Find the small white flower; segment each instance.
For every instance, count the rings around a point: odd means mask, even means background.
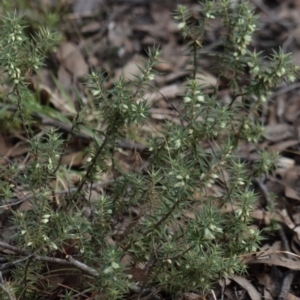
[[[243,212],[242,209],[237,209],[236,212],[236,216],[239,217],[241,216]]]
[[[244,39],[248,44],[251,40],[251,36],[249,35],[245,35],[244,38]]]
[[[261,96],[260,99],[261,102],[264,103],[267,101],[267,100],[265,96]]]
[[[238,24],[243,25],[244,23],[244,19],[243,18],[239,18],[238,20]]]
[[[185,26],[186,28],[186,23],[184,22],[180,22],[178,25],[178,29],[180,29],[180,30],[184,28]]]
[[[255,75],[256,74],[259,72],[259,67],[257,66],[255,66],[252,71]]]
[[[114,262],[113,261],[111,265],[113,269],[119,269],[120,267],[120,265],[118,263]]]
[[[148,80],[150,80],[150,81],[154,79],[154,74],[149,74],[148,76]]]
[[[113,268],[111,267],[106,268],[103,272],[104,274],[108,274],[113,272]]]
[[[294,82],[296,79],[296,77],[292,75],[290,75],[289,74],[288,79],[290,82]]]
[[[98,96],[100,94],[100,90],[93,90],[92,92],[93,96]]]
[[[251,228],[249,230],[249,234],[253,236],[254,234],[255,236],[255,231]]]
[[[189,97],[184,97],[184,103],[188,103],[192,101],[193,100]]]
[[[181,140],[179,139],[178,138],[175,142],[175,149],[179,149],[181,145]]]
[[[51,242],[51,248],[55,250],[59,249],[58,248],[57,245],[53,242]]]
[[[182,181],[179,182],[174,185],[175,188],[180,187],[182,187],[186,184]]]
[[[199,95],[201,96],[197,96],[196,100],[197,98],[197,102],[204,102],[204,98],[205,99],[203,95]]]

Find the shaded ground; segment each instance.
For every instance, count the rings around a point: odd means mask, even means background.
[[[185,4],[196,12],[199,7],[196,1],[133,1],[76,0],[61,2],[58,11],[62,18],[58,25],[63,38],[56,54],[49,58],[46,66],[32,81],[32,89],[36,90],[42,104],[49,104],[57,110],[58,114],[66,115],[74,113],[74,104],[78,92],[84,98],[83,76],[92,69],[100,67],[111,79],[107,88],[121,75],[128,79],[138,72],[137,65],[146,58],[146,48],[159,44],[162,51],[161,64],[156,67],[160,74],[155,77],[154,82],[159,92],[152,92],[145,96],[153,106],[150,110],[150,125],[159,131],[161,124],[167,120],[179,123],[178,114],[171,105],[180,108],[181,87],[189,73],[187,66],[187,58],[182,54],[184,50],[183,41],[178,32],[178,28],[170,13],[176,6],[176,2]],[[279,168],[274,175],[263,181],[257,180],[254,185],[260,196],[256,207],[252,214],[256,228],[264,229],[265,239],[262,243],[260,251],[247,260],[249,267],[249,274],[242,277],[237,276],[232,280],[220,282],[220,287],[216,287],[213,293],[206,295],[207,299],[300,299],[299,273],[300,267],[300,233],[298,225],[300,224],[300,97],[299,92],[300,82],[296,82],[289,86],[283,84],[273,93],[261,117],[261,121],[266,127],[264,138],[259,144],[241,144],[237,154],[248,161],[256,160],[256,151],[265,148],[278,151],[282,155]],[[296,64],[300,65],[300,1],[268,1],[255,0],[250,1],[260,15],[258,29],[251,47],[269,54],[280,47],[286,52],[291,52]],[[145,125],[138,136],[129,130],[125,139],[119,142],[122,150],[115,154],[125,171],[135,169],[148,162],[144,152],[148,130]],[[217,75],[210,71],[213,62],[206,53],[217,51],[220,44],[217,38],[222,29],[217,20],[207,38],[199,64],[199,76],[205,86],[217,85]],[[64,156],[62,163],[75,169],[81,166],[85,157],[85,149],[93,139],[84,136],[78,136],[68,144],[68,154]],[[14,160],[22,160],[26,153],[28,147],[18,138],[17,133],[13,136],[0,134],[0,153]],[[41,4],[45,9],[52,10],[58,9],[49,0],[36,4],[33,0],[27,18],[41,22]],[[58,120],[36,115],[43,126],[59,127],[66,132],[71,131],[67,126],[63,126]],[[224,77],[219,83],[223,97],[230,97]],[[182,299],[203,299],[202,295],[190,294],[182,295]],[[18,210],[27,210],[28,203],[24,200]],[[279,221],[279,227],[274,231],[274,224],[273,220]],[[103,181],[112,179],[109,174]]]

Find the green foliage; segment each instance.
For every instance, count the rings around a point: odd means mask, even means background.
[[[12,210],[13,220],[18,229],[13,236],[13,244],[24,251],[7,258],[13,261],[28,254],[27,259],[19,261],[5,284],[11,293],[22,299],[38,299],[41,290],[47,290],[47,279],[41,282],[40,277],[47,272],[45,257],[63,256],[69,262],[65,252],[66,245],[75,247],[76,259],[90,269],[82,277],[82,289],[86,291],[98,291],[107,295],[108,299],[122,299],[123,295],[138,285],[124,270],[139,265],[146,266],[145,274],[140,280],[139,293],[154,285],[157,291],[164,290],[174,294],[185,291],[206,292],[221,278],[246,271],[240,256],[257,250],[261,238],[260,233],[251,228],[250,212],[255,206],[256,196],[251,188],[252,180],[275,169],[276,153],[260,152],[260,158],[252,165],[239,159],[235,154],[239,141],[258,142],[264,127],[256,119],[270,92],[281,80],[294,81],[298,68],[291,63],[288,55],[281,52],[275,54],[268,60],[248,48],[255,28],[255,18],[247,3],[235,4],[223,1],[205,1],[197,19],[183,6],[179,6],[175,16],[192,58],[193,73],[186,87],[186,92],[182,97],[181,125],[166,121],[160,134],[149,139],[149,166],[142,172],[124,173],[112,154],[117,147],[117,140],[122,137],[129,126],[138,126],[147,121],[148,105],[143,96],[155,74],[153,68],[158,62],[160,51],[156,48],[148,52],[149,60],[141,75],[131,82],[120,79],[111,90],[103,88],[107,79],[101,72],[95,71],[90,74],[87,81],[89,105],[83,105],[73,120],[71,133],[80,131],[80,126],[86,123],[91,108],[97,109],[97,118],[88,124],[90,132],[103,139],[96,138],[89,151],[89,157],[82,171],[80,183],[59,203],[55,203],[53,181],[67,173],[60,163],[67,142],[58,131],[48,129],[35,136],[32,127],[33,98],[26,86],[26,76],[41,66],[47,52],[56,45],[56,37],[43,27],[36,37],[26,38],[23,32],[24,26],[20,17],[10,16],[3,19],[0,47],[0,60],[3,72],[1,78],[11,90],[1,99],[6,106],[15,109],[14,120],[23,125],[29,147],[29,158],[23,170],[18,169],[16,165],[1,166],[2,181],[0,187],[1,199],[11,199],[13,188],[20,184],[26,189],[32,208],[23,212]],[[197,62],[212,18],[220,18],[224,24],[223,52],[215,56],[214,72],[218,73],[220,78],[228,75],[233,100],[229,103],[220,102],[217,86],[210,94],[197,82]],[[117,171],[121,176],[117,177],[107,193],[99,194],[95,200],[90,199],[92,186],[107,171]],[[125,227],[121,226],[121,216],[125,213],[129,213],[130,224]],[[241,78],[248,69],[252,80],[247,84],[243,84]],[[221,194],[210,192],[215,183],[222,187]],[[130,256],[132,262],[126,266],[120,262],[125,255]],[[131,212],[134,207],[140,207],[140,213],[134,216]],[[88,218],[84,212],[88,206],[91,212]],[[72,298],[72,293],[66,292],[66,299]],[[223,212],[226,207],[232,207],[227,214]],[[229,174],[229,180],[225,178],[224,172]],[[7,294],[2,290],[2,300]],[[98,124],[103,124],[101,131]]]

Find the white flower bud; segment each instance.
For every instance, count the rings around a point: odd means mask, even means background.
[[[178,29],[180,30],[184,28],[185,26],[186,28],[186,23],[184,22],[180,22],[178,25]]]

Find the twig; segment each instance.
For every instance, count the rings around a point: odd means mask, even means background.
[[[213,296],[214,300],[217,300],[214,290],[212,288],[211,292]]]
[[[19,248],[0,241],[0,247],[1,247],[14,252],[18,254],[24,255],[34,259],[34,260],[48,262],[55,263],[63,265],[69,265],[73,266],[82,271],[94,277],[95,277],[99,276],[99,272],[96,270],[79,261],[75,260],[72,256],[66,256],[66,259],[54,258],[55,257],[42,256],[30,253],[24,250]]]
[[[5,200],[4,202],[8,204],[2,205],[0,207],[1,208],[6,208],[17,205],[27,200],[32,198],[35,195],[32,193],[21,199],[13,199],[15,198]],[[94,183],[90,186],[92,190],[93,189],[100,187],[103,187],[111,183],[113,183],[116,181],[113,179],[102,182],[98,182]],[[77,187],[73,187],[67,190],[62,190],[54,192],[54,195],[59,195],[66,194],[77,191]],[[47,196],[52,196],[53,194],[52,190],[51,192],[48,193]]]
[[[72,128],[73,126],[67,124],[55,119],[49,117],[37,112],[31,112],[30,115],[34,118],[39,120],[41,124],[45,126],[49,126],[57,128],[66,133],[70,134],[74,137],[78,139],[81,139],[89,141],[94,141],[94,137],[90,136],[87,134],[83,132],[75,132]],[[120,147],[128,149],[135,149],[139,151],[143,151],[147,148],[143,145],[130,140],[130,142],[125,140],[117,139],[116,142],[118,145]],[[4,104],[0,104],[0,109],[5,108],[9,111],[13,112],[18,111],[18,107],[11,105],[8,106]]]
[[[285,274],[281,288],[280,294],[279,295],[277,299],[280,300],[285,300],[289,297],[288,296],[290,289],[292,283],[295,276],[296,272],[295,270],[290,270]]]
[[[22,262],[27,260],[33,256],[33,254],[31,254],[27,256],[21,259],[20,259],[10,262],[5,263],[0,266],[0,271],[3,271],[12,267],[13,266],[18,264]]]
[[[65,265],[70,265],[75,267],[78,269],[79,269],[87,274],[91,275],[91,276],[95,277],[99,276],[99,272],[96,270],[79,261],[75,260],[72,256],[66,256],[66,259],[63,259],[51,257],[46,256],[34,255],[34,260],[47,262],[60,264]]]
[[[277,299],[280,300],[286,300],[288,296],[288,294],[296,272],[295,270],[289,270],[286,274],[283,280],[280,293]],[[281,224],[279,231],[283,247],[286,251],[286,254],[285,254],[287,258],[291,259],[293,257],[288,253],[291,252],[291,251],[288,240],[282,225]],[[269,204],[273,203],[270,197],[269,192],[266,186],[261,180],[257,179],[255,181],[259,186],[265,197],[268,204]]]

